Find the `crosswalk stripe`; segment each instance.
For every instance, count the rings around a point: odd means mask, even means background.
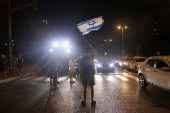
[[[115,75],[115,76],[123,81],[130,81],[125,77],[124,77],[121,75]]]
[[[7,82],[13,80],[11,78],[7,78],[9,79],[1,80],[0,83],[2,83]]]
[[[33,80],[37,81],[35,80],[39,80],[44,79],[42,78],[49,76],[47,75],[42,75],[44,76],[37,77],[33,79]]]
[[[100,76],[102,75],[95,75],[95,80],[98,81],[103,81],[102,77]]]
[[[133,79],[137,81],[138,81],[138,77],[136,77],[132,75],[123,74],[123,76],[125,76]]]
[[[29,75],[24,75],[22,76],[9,78],[2,80],[0,80],[0,83],[3,83],[11,81],[17,79],[18,79]]]
[[[34,75],[30,76],[29,76],[18,80],[27,80],[37,76],[40,76],[38,75]]]
[[[109,81],[115,81],[115,77],[112,75],[103,75],[106,80]]]
[[[16,77],[12,77],[13,80],[21,78],[28,76],[29,75],[23,75]]]

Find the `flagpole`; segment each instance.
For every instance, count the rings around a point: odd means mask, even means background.
[[[86,38],[85,39],[84,35],[82,35],[85,40],[88,44],[89,45],[90,45]]]

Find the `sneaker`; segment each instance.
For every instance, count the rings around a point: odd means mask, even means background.
[[[87,104],[83,102],[85,101],[81,101],[82,107],[85,107],[86,105]]]
[[[57,82],[57,84],[60,84],[60,82]]]
[[[76,83],[75,82],[75,81],[71,81],[70,84]]]
[[[55,89],[53,86],[50,88],[51,90]]]

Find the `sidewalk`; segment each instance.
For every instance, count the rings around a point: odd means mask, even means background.
[[[22,74],[33,73],[42,71],[41,70],[41,65],[30,65],[24,64],[22,68]],[[13,76],[15,74],[10,74],[9,69],[6,71],[6,76],[9,77],[9,76]]]
[[[49,70],[45,71],[46,72],[41,72],[41,65],[28,65],[27,64],[23,65],[23,66],[21,74],[23,75],[30,74],[48,74]],[[6,78],[11,78],[9,77],[15,76],[13,72],[13,74],[10,74],[9,69],[6,71]],[[61,73],[60,72],[59,77],[67,74],[68,76],[68,73]],[[0,79],[2,79],[1,76]]]

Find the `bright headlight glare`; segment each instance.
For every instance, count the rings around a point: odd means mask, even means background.
[[[63,42],[62,45],[64,47],[68,47],[69,46],[68,42]]]
[[[55,47],[58,47],[59,46],[58,43],[53,43],[54,48]]]
[[[67,53],[70,53],[70,49],[67,49]]]
[[[52,48],[51,50],[50,48],[50,52],[53,52]]]
[[[127,63],[122,63],[125,64]]]
[[[117,60],[114,62],[119,62]]]
[[[101,67],[101,64],[96,65],[99,67]]]
[[[115,66],[112,64],[110,64],[110,66]]]

